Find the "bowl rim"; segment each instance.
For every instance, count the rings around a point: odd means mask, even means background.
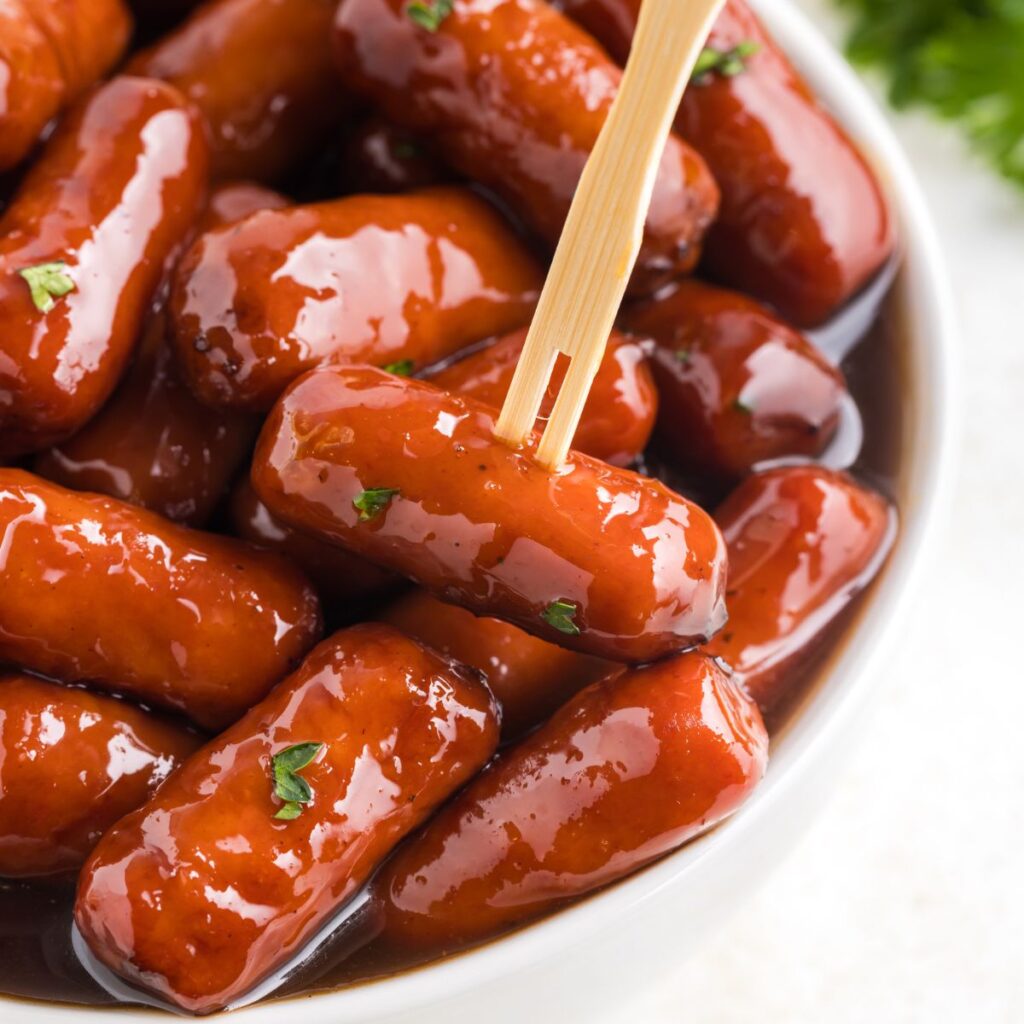
[[[957,325],[945,262],[924,196],[892,128],[863,83],[802,11],[776,0],[748,0],[779,43],[860,146],[888,188],[899,221],[904,260],[896,286],[910,315],[908,378],[912,396],[905,426],[900,538],[884,575],[842,650],[829,669],[829,685],[818,687],[786,731],[763,783],[740,812],[719,827],[618,884],[533,925],[475,949],[400,974],[308,996],[290,1012],[288,1002],[269,1001],[233,1011],[230,1018],[243,1024],[279,1024],[281,1018],[315,1009],[318,1016],[342,1024],[418,1010],[562,955],[590,934],[612,928],[619,918],[658,896],[667,887],[684,885],[702,863],[748,841],[798,781],[825,757],[845,723],[866,700],[895,639],[901,616],[909,607],[929,551],[940,533],[953,479],[955,440],[958,435],[953,371]],[[84,1024],[108,1024],[111,1008],[0,999],[7,1024],[37,1024],[67,1010]],[[116,1019],[124,1024],[153,1021],[152,1009],[118,1008]]]

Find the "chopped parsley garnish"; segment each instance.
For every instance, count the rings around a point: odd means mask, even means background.
[[[384,371],[402,377],[407,377],[412,374],[414,367],[414,361],[407,359],[388,364],[383,367]]]
[[[413,0],[406,8],[406,15],[416,24],[427,31],[436,32],[444,20],[452,13],[454,6],[454,0]]]
[[[581,631],[574,620],[578,607],[575,603],[562,600],[558,600],[551,603],[542,613],[541,617],[548,624],[562,633],[572,636],[579,635]]]
[[[378,488],[365,490],[353,500],[353,505],[360,513],[359,517],[360,521],[368,521],[373,519],[381,513],[388,505],[394,496],[401,492],[396,488]]]
[[[682,365],[688,365],[692,359],[692,351],[688,348],[683,348],[675,351],[675,359]]]
[[[61,261],[38,264],[19,270],[18,274],[25,280],[29,287],[33,303],[40,312],[47,313],[55,306],[55,298],[62,297],[75,289],[75,282],[66,272],[66,264]]]
[[[313,797],[313,792],[308,782],[298,774],[314,760],[325,747],[323,743],[307,742],[293,745],[273,756],[271,762],[274,795],[283,801],[283,805],[273,817],[280,820],[294,820],[302,813],[303,805],[310,803]]]
[[[720,50],[710,46],[704,48],[695,65],[691,78],[698,82],[714,74],[724,77],[734,77],[747,71],[747,59],[759,51],[761,45],[752,40],[746,40],[727,50]]]

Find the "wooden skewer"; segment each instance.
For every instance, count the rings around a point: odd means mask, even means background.
[[[513,446],[520,447],[533,429],[559,351],[572,360],[537,452],[537,462],[554,472],[566,458],[640,249],[645,222],[662,153],[686,85],[724,0],[644,0],[621,86],[577,188],[520,360],[496,427],[496,437]]]

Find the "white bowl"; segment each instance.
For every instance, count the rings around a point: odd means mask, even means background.
[[[757,0],[755,5],[777,39],[869,156],[889,188],[901,225],[905,262],[895,285],[904,309],[907,374],[912,389],[905,409],[900,540],[885,575],[828,673],[775,748],[768,776],[752,800],[728,823],[619,885],[545,921],[482,948],[403,975],[333,993],[255,1006],[230,1014],[236,1024],[413,1024],[519,1024],[523,1019],[595,1022],[647,990],[674,967],[767,873],[795,841],[829,791],[849,740],[854,736],[871,693],[883,679],[886,653],[899,631],[920,567],[932,542],[950,476],[953,405],[950,399],[954,320],[943,262],[923,198],[893,133],[856,76],[802,14],[777,0]],[[3,1001],[0,1012],[5,1024],[39,1024],[60,1018],[85,1024],[154,1024],[153,1011],[84,1009]]]

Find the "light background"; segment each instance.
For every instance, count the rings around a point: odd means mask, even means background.
[[[628,1015],[631,1024],[846,1024],[904,1022],[998,1024],[1024,1023],[1024,626],[1024,195],[1003,184],[970,154],[954,130],[919,114],[889,116],[918,173],[942,236],[961,317],[959,383],[964,410],[961,461],[947,535],[920,591],[920,604],[881,687],[879,706],[827,808],[787,861],[666,985]],[[796,0],[834,40],[841,39],[842,22],[827,0]]]

